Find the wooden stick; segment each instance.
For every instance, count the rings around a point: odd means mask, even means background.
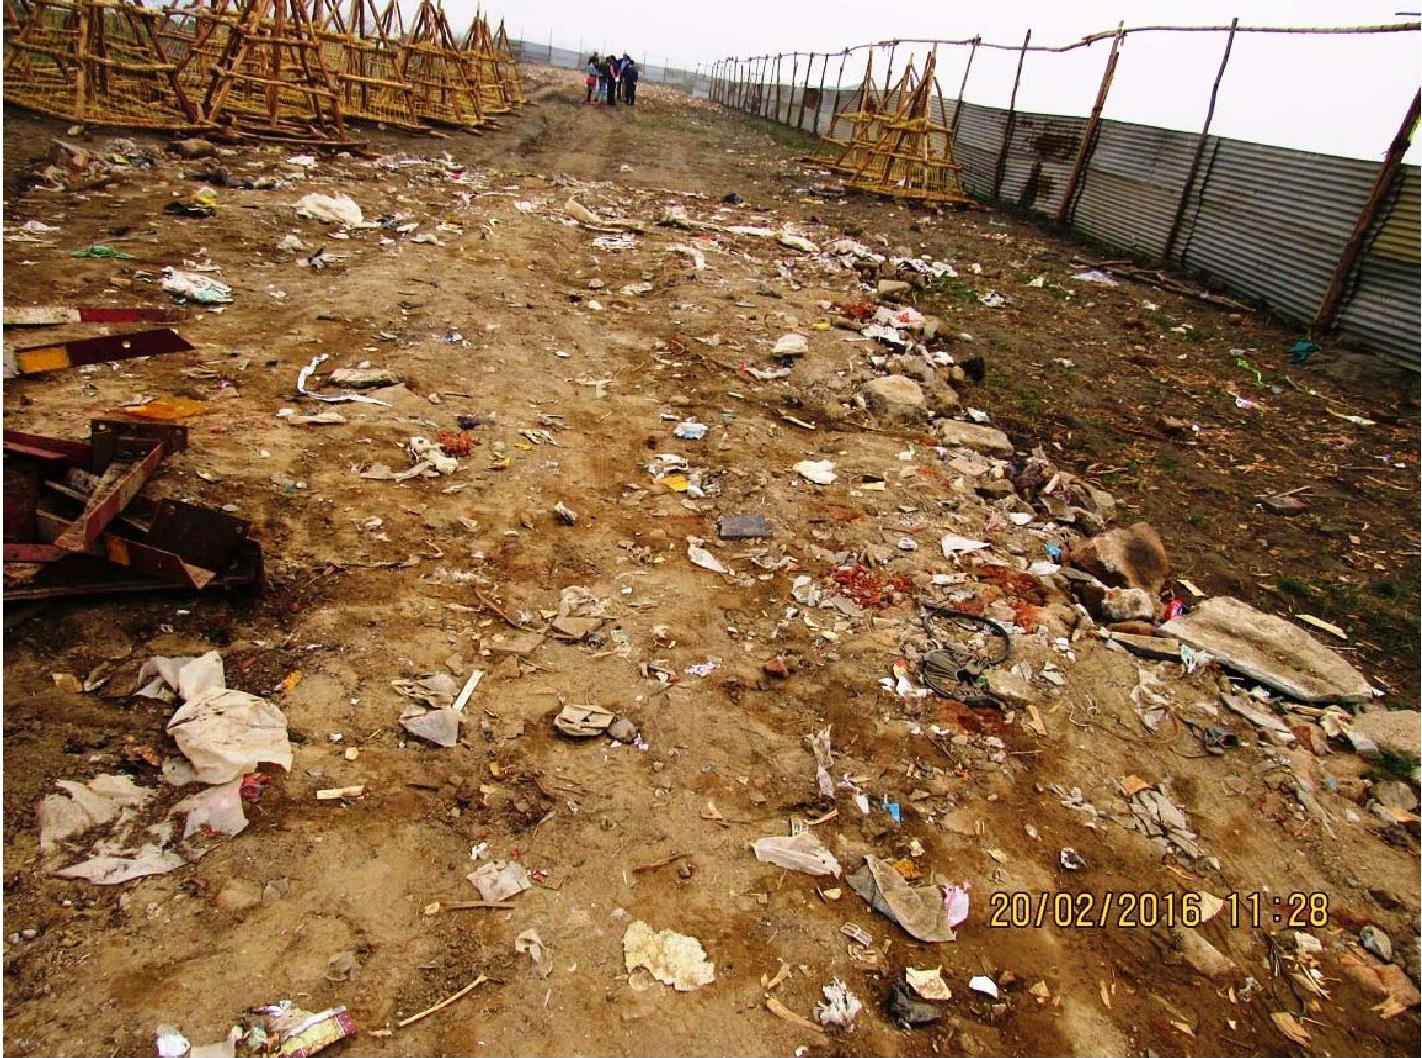
[[[1123,21],[1118,24],[1118,32],[1114,39],[1094,104],[1080,142],[1078,152],[1056,218],[1058,225],[1067,223],[1086,165],[1093,151],[1099,130],[1101,116],[1117,65],[1119,50],[1125,36]]]
[[[1025,56],[1031,37],[1031,29],[1026,32],[1019,54],[1019,59],[1008,111],[1006,116],[1002,144],[994,176],[993,193],[994,200],[1000,199],[1001,188],[1005,175],[1006,164],[1016,115],[1016,103]]]
[[[440,901],[440,911],[479,910],[516,910],[516,905],[509,902],[470,901],[445,903]]]
[[[1199,169],[1207,143],[1209,129],[1214,115],[1218,90],[1229,59],[1239,19],[1235,18],[1231,23],[1226,45],[1210,96],[1204,124],[1198,140],[1192,162],[1182,189],[1173,220],[1160,259],[1161,264],[1167,264],[1176,241],[1190,195],[1191,189]]]
[[[416,1014],[397,1022],[397,1028],[403,1028],[420,1020],[450,1005],[488,980],[485,976],[480,975],[471,983],[450,996],[428,1008]]]
[[[1311,324],[1310,333],[1321,332],[1330,326],[1341,302],[1345,285],[1361,255],[1375,218],[1382,203],[1392,189],[1419,120],[1419,110],[1422,106],[1422,91],[1414,96],[1399,130],[1390,145],[1371,192],[1362,209],[1336,266],[1330,283]]]
[[[691,853],[675,853],[662,859],[649,863],[632,867],[632,874],[640,873],[656,869],[670,864],[680,859],[690,858]]]

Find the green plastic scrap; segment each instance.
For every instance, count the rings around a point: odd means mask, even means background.
[[[1241,356],[1236,358],[1236,365],[1240,368],[1253,374],[1258,386],[1263,387],[1264,385],[1261,372],[1256,368],[1245,358]]]
[[[71,252],[70,257],[75,258],[128,259],[132,259],[133,255],[123,251],[115,249],[105,245],[93,245],[89,247]]]

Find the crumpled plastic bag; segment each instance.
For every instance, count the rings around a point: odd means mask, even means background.
[[[179,270],[165,266],[162,287],[164,291],[201,304],[227,304],[233,301],[231,286],[205,275]]]
[[[841,865],[830,851],[813,831],[806,829],[793,836],[771,836],[759,838],[751,844],[757,860],[816,876],[832,875],[839,878],[841,871]]]
[[[344,195],[331,196],[313,192],[300,199],[296,204],[296,212],[300,216],[321,221],[349,226],[357,226],[364,222],[363,212],[357,203],[348,196]]]
[[[168,731],[191,763],[199,781],[212,784],[225,783],[257,769],[260,764],[269,763],[290,771],[293,754],[288,740],[286,717],[278,707],[265,699],[238,690],[225,690],[187,701],[175,712],[168,725]]]
[[[913,887],[889,862],[867,855],[864,865],[850,875],[847,880],[851,888],[868,902],[874,910],[895,922],[917,939],[932,943],[956,940],[956,934],[951,926],[943,886],[929,886]]]
[[[140,806],[150,800],[156,791],[138,786],[129,776],[118,774],[103,774],[91,779],[87,784],[71,780],[59,780],[55,783],[69,795],[53,794],[43,799],[37,809],[40,836],[39,841],[41,853],[53,852],[62,841],[117,818],[129,808]]]
[[[110,885],[149,875],[165,873],[185,864],[184,857],[158,844],[146,844],[137,850],[123,854],[101,853],[70,867],[54,872],[59,877],[85,880],[95,884]]]
[[[173,805],[170,815],[186,813],[182,838],[185,842],[196,834],[206,834],[232,836],[244,830],[247,824],[240,791],[243,780],[239,779],[204,790]]]
[[[850,1029],[862,1009],[862,1003],[841,979],[836,978],[828,985],[822,987],[824,1001],[816,1006],[814,1011],[816,1020],[823,1026]]]

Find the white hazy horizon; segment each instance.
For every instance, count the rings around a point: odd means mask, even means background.
[[[918,38],[962,39],[980,35],[986,41],[1018,45],[1030,26],[1033,45],[1061,45],[1118,25],[1226,25],[1235,16],[1245,25],[1292,26],[1370,25],[1414,21],[1422,0],[1366,0],[1345,4],[1315,0],[1173,0],[1128,4],[1083,0],[1069,5],[1033,0],[977,6],[908,0],[809,0],[634,3],[630,0],[525,0],[502,8],[485,0],[480,5],[494,24],[504,18],[510,37],[581,51],[625,51],[647,64],[705,70],[718,59],[796,51],[821,54],[875,41]],[[1211,133],[1238,139],[1369,160],[1381,160],[1422,80],[1418,32],[1359,36],[1237,34],[1220,90]],[[1127,36],[1104,112],[1105,118],[1196,132],[1201,127],[1225,42],[1225,33],[1152,33]],[[1111,43],[1105,40],[1064,54],[1027,53],[1017,108],[1038,113],[1086,114],[1091,108]],[[1009,101],[1017,53],[978,49],[964,96],[970,102],[1005,107]],[[938,76],[945,98],[956,97],[969,49],[947,46],[938,52]],[[476,0],[443,0],[452,22],[459,29],[474,14]],[[857,85],[863,70],[858,55],[846,65],[844,86]],[[1422,143],[1415,139],[1406,161],[1422,162]],[[898,48],[894,69],[901,70],[908,45]],[[887,55],[880,49],[874,67],[881,77]],[[917,45],[913,52],[920,70],[927,48]],[[827,84],[834,84],[838,60],[831,63]],[[403,9],[412,10],[416,0],[400,0]]]

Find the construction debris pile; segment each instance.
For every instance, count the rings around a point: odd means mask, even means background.
[[[416,129],[439,126],[475,129],[526,102],[519,72],[502,22],[492,31],[485,15],[477,12],[465,33],[457,38],[440,3],[421,0],[407,32],[397,2],[377,11],[374,0],[350,0],[348,8],[318,0],[203,0],[157,9],[129,0],[33,0],[5,5],[5,101],[78,124],[205,132],[311,144],[349,142],[348,119]]]

